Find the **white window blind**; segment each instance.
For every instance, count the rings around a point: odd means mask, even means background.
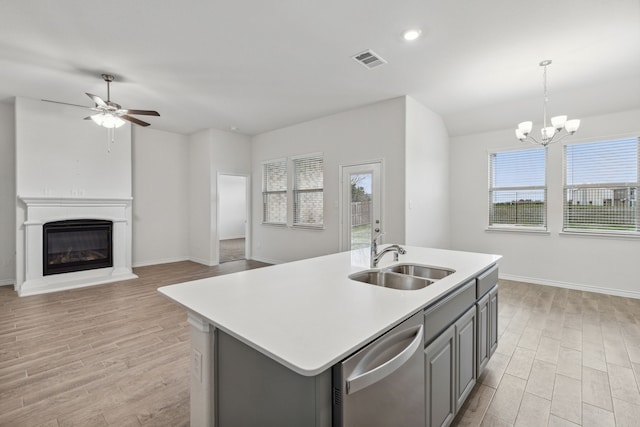
[[[537,148],[496,152],[489,154],[489,226],[531,227],[546,228],[546,148]]]
[[[312,155],[310,156],[293,158],[294,179],[293,194],[293,207],[294,211],[293,222],[294,226],[323,227],[323,180],[324,172],[322,155]]]
[[[263,163],[263,223],[270,224],[286,224],[287,218],[287,170],[286,159],[281,159]]]
[[[568,231],[575,231],[605,233],[640,233],[638,205],[639,177],[639,138],[629,138],[608,141],[572,144],[565,146],[564,165],[565,172],[563,230]]]

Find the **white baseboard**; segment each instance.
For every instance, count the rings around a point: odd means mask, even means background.
[[[15,285],[15,279],[0,279],[0,286]]]
[[[194,257],[189,257],[188,260],[196,263],[211,267],[212,266],[219,265],[217,264],[212,264],[210,260]]]
[[[271,264],[281,264],[286,262],[287,261],[268,259],[269,258],[256,257],[252,257],[249,259],[254,260],[260,262]]]
[[[161,259],[136,262],[133,263],[133,267],[142,267],[152,265],[164,264],[169,263],[185,261],[189,260],[189,258],[187,257],[178,257],[174,258],[169,258]]]
[[[528,277],[505,274],[500,273],[499,276],[500,279],[523,282],[547,286],[551,286],[569,289],[605,294],[610,295],[640,299],[640,292],[600,287],[597,287],[574,283]]]

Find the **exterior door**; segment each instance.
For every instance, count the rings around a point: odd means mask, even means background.
[[[381,203],[382,192],[381,187],[381,162],[375,162],[341,167],[342,199],[341,245],[342,251],[369,247],[372,239],[382,232]]]

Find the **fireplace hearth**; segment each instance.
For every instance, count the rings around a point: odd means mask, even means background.
[[[113,222],[105,220],[85,219],[49,222],[43,225],[43,276],[110,267],[113,267]]]

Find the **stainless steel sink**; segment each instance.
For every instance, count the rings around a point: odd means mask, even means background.
[[[419,277],[434,280],[439,280],[455,272],[449,269],[428,266],[415,264],[398,264],[386,268],[385,271],[389,271],[406,275]]]
[[[401,290],[414,290],[421,289],[433,283],[432,281],[422,278],[393,272],[386,269],[384,270],[368,270],[352,274],[349,277],[350,279],[378,286]]]
[[[378,286],[401,290],[418,290],[434,283],[435,279],[436,281],[454,273],[454,270],[415,264],[404,263],[395,265],[379,270],[367,270],[349,275],[349,279],[358,281]]]

